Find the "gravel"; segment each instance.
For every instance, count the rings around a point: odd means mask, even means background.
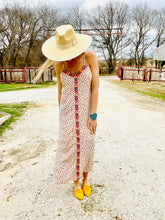
[[[57,185],[53,183],[53,177],[54,161],[57,147],[58,133],[58,112],[59,114],[57,91],[57,85],[49,88],[4,92],[0,94],[0,103],[7,103],[29,101],[29,106],[23,116],[13,123],[10,129],[6,130],[0,140],[0,219],[14,220],[17,219],[33,219],[37,220],[46,219],[81,219],[98,220],[102,219],[143,220],[165,220],[165,174],[164,170],[165,154],[165,104],[159,100],[144,96],[120,87],[107,80],[108,78],[100,77],[100,81],[98,111],[98,125],[96,137],[96,144],[94,164],[94,169],[89,175],[89,180],[91,184],[92,193],[89,198],[85,197],[82,201],[77,200],[73,195],[73,183]]]

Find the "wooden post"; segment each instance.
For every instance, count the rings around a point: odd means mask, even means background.
[[[145,77],[145,81],[148,81],[148,72],[146,68]]]
[[[150,69],[150,70],[149,74],[150,72],[149,77],[149,82],[151,82],[152,69]]]
[[[31,73],[30,68],[28,72],[29,72],[29,83],[31,83]]]
[[[5,84],[7,80],[6,69],[4,70],[4,74]]]
[[[143,74],[143,81],[145,81],[146,73],[146,69],[144,69]]]
[[[44,77],[45,71],[44,71],[41,78],[42,79],[41,82],[45,81],[44,80]]]
[[[52,68],[50,69],[51,75],[51,80],[50,78],[51,82],[53,81],[52,76]]]
[[[0,81],[4,81],[3,78],[3,74],[1,69],[0,71]]]
[[[10,70],[10,81],[12,81],[12,72]]]

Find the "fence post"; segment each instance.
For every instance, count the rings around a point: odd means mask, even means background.
[[[7,80],[6,69],[4,70],[4,74],[5,84]]]
[[[121,82],[121,66],[119,64],[118,69],[118,76],[120,79]]]
[[[31,75],[30,68],[28,72],[29,72],[29,83],[31,83]]]
[[[50,69],[51,73],[51,83],[52,81],[52,68]]]
[[[12,72],[10,70],[10,80],[12,83]]]
[[[151,81],[152,69],[150,69],[149,74],[150,72],[149,77],[148,81],[149,80],[150,83]]]
[[[146,69],[144,69],[143,72],[143,83],[146,79]]]
[[[41,78],[41,82],[44,82],[44,77],[45,71],[44,71]]]
[[[0,72],[0,82],[3,81],[4,81],[3,78],[3,74],[1,69]]]
[[[148,81],[148,70],[146,69],[145,81]]]
[[[123,80],[124,75],[124,71],[121,65],[121,80]]]
[[[27,81],[26,78],[26,67],[23,67],[23,73],[24,83],[28,82]]]

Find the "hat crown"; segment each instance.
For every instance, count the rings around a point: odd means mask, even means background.
[[[64,61],[72,59],[76,57],[85,51],[89,46],[91,44],[92,38],[89,36],[82,34],[75,33],[74,29],[73,29],[72,25],[68,24],[66,25],[62,25],[56,28],[55,36],[52,37],[48,39],[43,43],[42,47],[42,51],[45,56],[46,57],[51,60],[58,61]]]
[[[63,25],[59,26],[56,30],[56,44],[61,46],[66,45],[73,42],[73,41],[77,39],[76,36],[76,35],[72,26],[70,25]]]

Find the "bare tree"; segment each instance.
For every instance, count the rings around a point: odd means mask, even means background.
[[[67,17],[67,21],[74,27],[74,29],[80,30],[79,31],[81,34],[81,29],[85,27],[86,23],[86,15],[87,13],[85,9],[82,9],[78,3],[75,3],[70,9],[66,16]]]
[[[129,16],[128,15],[128,6],[127,4],[120,1],[110,1],[102,7],[98,6],[96,9],[91,11],[88,17],[89,17],[89,23],[91,27],[95,29],[98,34],[102,34],[106,32],[105,31],[104,29],[108,29],[109,34],[107,36],[106,34],[97,36],[98,37],[93,37],[95,41],[94,47],[95,46],[101,52],[108,66],[109,72],[110,73],[112,73],[115,69],[119,52],[120,51],[121,39],[121,35],[119,34],[113,34],[113,28],[120,28],[120,30],[116,30],[115,32],[120,32],[123,27],[125,31],[123,34],[124,39],[125,38],[129,24],[128,23]],[[126,46],[126,42],[125,40],[125,44]]]
[[[160,10],[154,10],[153,16],[154,14],[155,18],[154,25],[153,27],[156,33],[156,39],[154,43],[156,44],[156,47],[158,47],[165,42],[165,13],[164,11],[165,9],[160,9],[162,10],[158,9]],[[159,65],[158,64],[157,60],[155,60],[155,66]]]
[[[155,40],[156,38],[155,34],[153,34],[152,30],[154,22],[155,17],[150,15],[152,15],[152,10],[146,3],[144,4],[138,4],[134,7],[132,9],[132,14],[131,19],[132,17],[131,28],[131,32],[130,30],[131,38],[132,38],[131,41],[130,50],[133,58],[134,58],[136,67],[137,66],[141,66],[144,65],[145,59],[145,54],[146,50],[150,47]]]
[[[5,27],[3,16],[4,16],[3,9],[0,10],[0,16],[1,14],[0,19],[0,65],[3,66],[3,62],[6,51],[6,48],[2,41],[3,38],[1,37],[4,36],[4,33],[8,28],[7,24]]]
[[[18,7],[18,6],[11,9],[6,6],[5,8],[1,10],[1,20],[3,23],[3,27],[2,25],[3,30],[0,35],[0,40],[1,54],[3,54],[3,57],[1,57],[1,63],[3,66],[4,62],[9,65],[15,65],[16,60],[18,56],[20,49],[24,47],[25,43],[26,33],[26,22],[27,18],[26,15],[21,8]]]
[[[156,37],[157,35],[156,42],[156,47],[159,47],[163,42],[164,44],[165,38],[165,13],[164,11],[165,9],[161,10],[155,10],[154,12],[154,16],[156,17],[154,25],[154,27],[156,30]]]
[[[1,10],[0,17],[1,30],[0,31],[0,60],[2,65],[16,66],[16,63],[19,56],[21,56],[23,61],[22,60],[22,65],[27,66],[31,65],[31,60],[34,60],[35,54],[33,47],[40,47],[36,49],[41,50],[40,40],[42,43],[45,39],[47,29],[54,28],[54,30],[58,22],[57,15],[57,9],[52,9],[46,6],[40,4],[35,7],[31,8],[29,6],[23,5],[19,6],[17,2],[16,4],[10,6],[6,6]],[[33,54],[30,53],[33,49]]]
[[[37,7],[32,10],[29,11],[29,15],[28,30],[29,35],[28,39],[26,56],[24,65],[27,66],[31,65],[30,64],[30,59],[29,59],[32,54],[31,53],[30,54],[31,50],[35,44],[36,40],[39,39],[42,41],[46,40],[46,31],[50,29],[55,29],[55,28],[58,23],[59,19],[58,18],[58,14],[57,9],[54,8],[52,9],[49,7],[45,5],[38,5]],[[41,49],[40,47],[39,49]]]

